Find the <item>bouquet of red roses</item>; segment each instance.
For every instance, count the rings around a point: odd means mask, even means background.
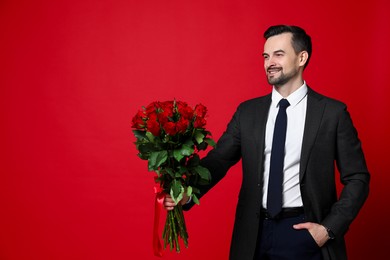
[[[185,102],[173,100],[174,101],[154,102],[143,108],[134,116],[132,123],[133,131],[137,140],[135,143],[138,151],[138,156],[144,160],[148,160],[148,170],[156,172],[155,180],[158,185],[156,191],[156,200],[154,236],[154,250],[156,255],[162,256],[160,241],[157,234],[159,213],[165,194],[169,194],[178,205],[173,210],[168,212],[163,232],[164,249],[169,243],[171,251],[175,247],[177,252],[180,252],[179,238],[183,240],[185,246],[188,247],[188,236],[183,213],[180,202],[184,194],[191,196],[194,203],[199,204],[198,195],[199,191],[195,186],[210,183],[210,174],[207,168],[201,167],[200,162],[199,151],[207,149],[208,145],[215,146],[214,140],[210,137],[211,133],[205,129],[207,109],[201,104],[196,105],[194,109]]]

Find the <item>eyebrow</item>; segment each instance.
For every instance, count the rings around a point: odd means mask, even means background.
[[[281,53],[279,52],[285,53],[285,51],[281,49],[277,50],[272,53],[276,54],[274,53]],[[264,52],[262,55],[262,56],[269,55],[269,54]]]

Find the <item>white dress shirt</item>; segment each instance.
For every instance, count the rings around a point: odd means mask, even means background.
[[[299,180],[300,160],[307,105],[307,92],[308,90],[305,81],[302,86],[291,94],[286,98],[290,104],[286,111],[287,115],[287,125],[285,149],[283,188],[283,208],[290,207],[299,207],[303,206],[300,190]],[[264,156],[265,154],[264,167],[263,198],[262,205],[266,209],[269,177],[270,162],[274,127],[277,114],[279,109],[278,104],[283,97],[273,88],[272,93],[272,100],[267,122],[266,126],[265,147]]]

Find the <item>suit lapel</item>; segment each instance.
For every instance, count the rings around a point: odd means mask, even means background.
[[[268,115],[269,108],[271,103],[271,97],[272,96],[268,95],[263,99],[261,99],[259,103],[257,105],[255,112],[256,117],[255,118],[254,125],[254,129],[255,137],[258,147],[263,146],[264,142],[265,135],[265,131]]]
[[[306,167],[309,159],[310,153],[314,144],[321,122],[325,106],[325,102],[321,102],[323,97],[309,88],[308,89],[307,110],[305,124],[303,141],[302,146],[300,168],[300,180],[301,182],[306,171]]]
[[[259,174],[258,179],[262,181],[264,163],[263,158],[264,158],[265,140],[266,125],[268,117],[268,114],[271,103],[271,96],[270,94],[261,99],[260,101],[257,105],[255,112],[256,117],[254,125],[255,141],[256,142],[257,154],[256,158],[259,158],[258,169],[259,169],[258,174]]]

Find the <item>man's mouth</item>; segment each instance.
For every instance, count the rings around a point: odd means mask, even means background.
[[[273,75],[277,73],[282,70],[281,68],[271,67],[273,68],[268,68],[267,71],[268,75]]]

